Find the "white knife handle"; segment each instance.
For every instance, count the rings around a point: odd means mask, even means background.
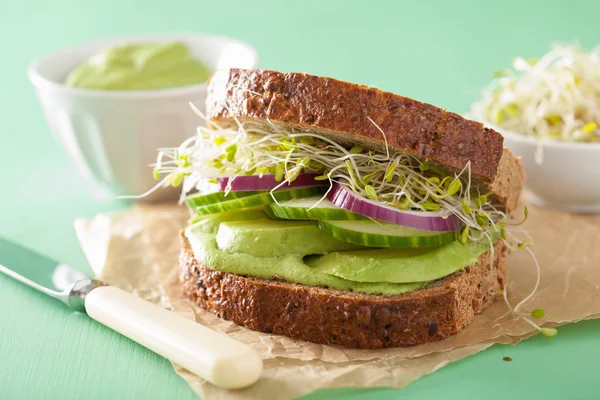
[[[256,351],[249,346],[200,324],[187,319],[175,313],[168,311],[118,288],[110,286],[103,286],[94,289],[85,296],[85,308],[88,315],[92,318],[205,379],[219,387],[227,389],[243,388],[257,381],[262,371],[262,360]]]

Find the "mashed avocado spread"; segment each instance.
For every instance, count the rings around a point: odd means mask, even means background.
[[[178,87],[196,84],[206,81],[212,73],[206,66],[191,56],[189,50],[184,44],[177,42],[169,42],[166,43],[132,44],[108,48],[102,53],[92,56],[72,71],[68,76],[65,82],[67,86],[90,89],[113,90],[152,90]]]
[[[321,286],[364,293],[390,295],[404,293],[421,288],[433,280],[441,278],[476,262],[479,256],[490,248],[487,243],[469,243],[463,245],[456,241],[440,247],[411,249],[366,249],[327,237],[319,230],[317,222],[280,221],[270,220],[259,208],[211,215],[186,229],[185,234],[199,263],[215,270],[266,279],[276,278],[310,286]]]

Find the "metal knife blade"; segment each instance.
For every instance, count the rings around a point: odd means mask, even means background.
[[[80,308],[79,301],[75,301],[79,294],[73,293],[74,286],[79,282],[88,284],[93,281],[79,271],[65,264],[55,261],[32,250],[0,237],[0,272],[5,274],[33,288],[62,301],[76,309]]]

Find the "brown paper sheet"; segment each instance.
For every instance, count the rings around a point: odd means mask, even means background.
[[[498,301],[476,318],[472,324],[457,335],[435,343],[408,348],[374,350],[359,350],[313,344],[271,334],[260,333],[238,326],[192,306],[181,295],[177,280],[178,230],[184,226],[188,215],[185,209],[172,206],[141,206],[126,213],[96,216],[93,220],[79,219],[75,225],[79,240],[91,266],[101,279],[225,333],[254,347],[263,356],[265,367],[261,380],[250,388],[234,391],[221,390],[177,366],[176,370],[203,399],[248,398],[286,399],[299,396],[320,388],[350,386],[384,386],[401,388],[422,376],[433,372],[451,362],[481,351],[495,343],[516,343],[538,332],[533,327],[510,312],[503,301]],[[600,316],[600,248],[596,243],[600,238],[600,216],[576,215],[532,208],[529,219],[523,227],[531,236],[534,251],[542,269],[541,283],[535,296],[521,308],[526,311],[541,305],[546,311],[546,318],[537,321],[547,327]],[[531,291],[536,279],[535,263],[525,250],[508,256],[508,293],[513,307]]]

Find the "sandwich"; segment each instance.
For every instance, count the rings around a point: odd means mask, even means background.
[[[233,69],[216,73],[209,82],[204,127],[177,148],[160,150],[154,174],[162,183],[182,187],[182,199],[191,211],[190,224],[181,232],[180,279],[183,292],[194,304],[246,328],[312,342],[359,348],[406,347],[435,341],[457,333],[498,298],[506,283],[507,228],[515,214],[524,176],[520,162],[503,144],[503,138],[498,132],[443,109],[378,89],[303,73]]]

